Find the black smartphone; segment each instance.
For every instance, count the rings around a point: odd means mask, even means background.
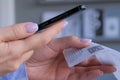
[[[85,5],[80,5],[76,7],[65,12],[55,17],[44,22],[40,24],[38,24],[39,28],[38,31],[39,31],[48,27],[48,25],[49,25],[56,22],[68,17],[80,11],[82,11],[86,9]]]

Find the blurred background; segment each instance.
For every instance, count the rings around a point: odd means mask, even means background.
[[[70,17],[66,19],[69,22],[68,27],[67,27],[56,37],[61,37],[70,35],[74,35],[83,38],[89,38],[93,39],[93,41],[107,46],[117,50],[120,51],[120,9],[120,0],[0,0],[0,27],[2,27],[18,23],[29,21],[40,23],[59,14],[76,6],[82,4],[86,5],[87,9],[87,10],[84,11]],[[98,80],[118,80],[111,74],[107,74],[97,79]]]

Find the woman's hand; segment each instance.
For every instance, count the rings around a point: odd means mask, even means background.
[[[78,48],[80,49],[85,47],[89,45],[89,41],[85,40],[80,40],[79,38],[75,37],[71,36],[73,37],[68,37],[57,39],[56,39],[52,41],[46,45],[40,48],[35,49],[35,53],[33,55],[26,63],[27,71],[29,79],[30,80],[92,80],[106,73],[111,73],[115,71],[115,68],[111,65],[103,65],[98,62],[96,58],[91,58],[79,64],[74,67],[70,68],[68,67],[63,55],[63,50],[67,48]]]
[[[65,22],[63,21],[59,21],[61,22],[56,23],[43,31],[39,32],[41,33],[34,34],[38,29],[38,28],[37,24],[30,22],[18,24],[15,25],[2,28],[0,28],[0,76],[4,75],[10,72],[17,70],[22,63],[30,58],[33,53],[35,48],[40,47],[47,44],[50,40],[54,38],[56,34],[60,32],[63,27],[65,26]]]

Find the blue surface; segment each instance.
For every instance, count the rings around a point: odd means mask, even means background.
[[[28,80],[27,77],[25,68],[25,64],[22,64],[18,70],[14,72],[10,73],[5,76],[0,77],[0,80]]]

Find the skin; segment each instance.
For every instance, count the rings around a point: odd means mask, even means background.
[[[69,68],[66,63],[62,53],[64,49],[74,47],[74,48],[78,48],[80,49],[85,47],[89,45],[89,43],[85,43],[81,42],[79,38],[75,37],[68,37],[57,39],[53,39],[62,29],[65,25],[65,21],[61,21],[51,25],[50,26],[50,27],[40,32],[35,34],[35,32],[31,33],[28,33],[26,30],[25,26],[33,23],[29,22],[23,23],[10,26],[2,28],[0,28],[0,76],[2,76],[14,71],[16,71],[23,62],[27,63],[26,64],[26,67],[29,80],[91,80],[106,73],[111,73],[115,71],[115,68],[111,65],[103,65],[98,62],[96,58],[92,58],[85,61],[75,66],[76,67]]]
[[[31,58],[27,61],[26,62],[26,66],[29,79],[30,80],[93,80],[100,76],[104,75],[102,74],[112,73],[117,70],[111,65],[107,64],[106,65],[100,64],[100,63],[95,57],[89,58],[91,59],[86,60],[79,64],[75,66],[70,68],[68,67],[63,55],[63,50],[69,48],[77,48],[81,49],[90,45],[89,43],[81,42],[82,41],[78,38],[74,36],[70,36],[68,37],[67,37],[56,39],[53,40],[46,45],[42,47],[34,49],[34,53]]]
[[[45,45],[51,41],[62,29],[64,27],[65,21],[61,21],[54,24],[55,25],[50,25],[50,27],[39,33],[32,32],[32,33],[27,32],[26,27],[24,26],[29,25],[34,23],[30,22],[29,22],[17,24],[10,26],[2,28],[0,28],[0,76],[1,76],[5,75],[9,73],[17,70],[21,64],[30,58],[34,52],[34,49],[38,48],[39,46],[39,48]]]

